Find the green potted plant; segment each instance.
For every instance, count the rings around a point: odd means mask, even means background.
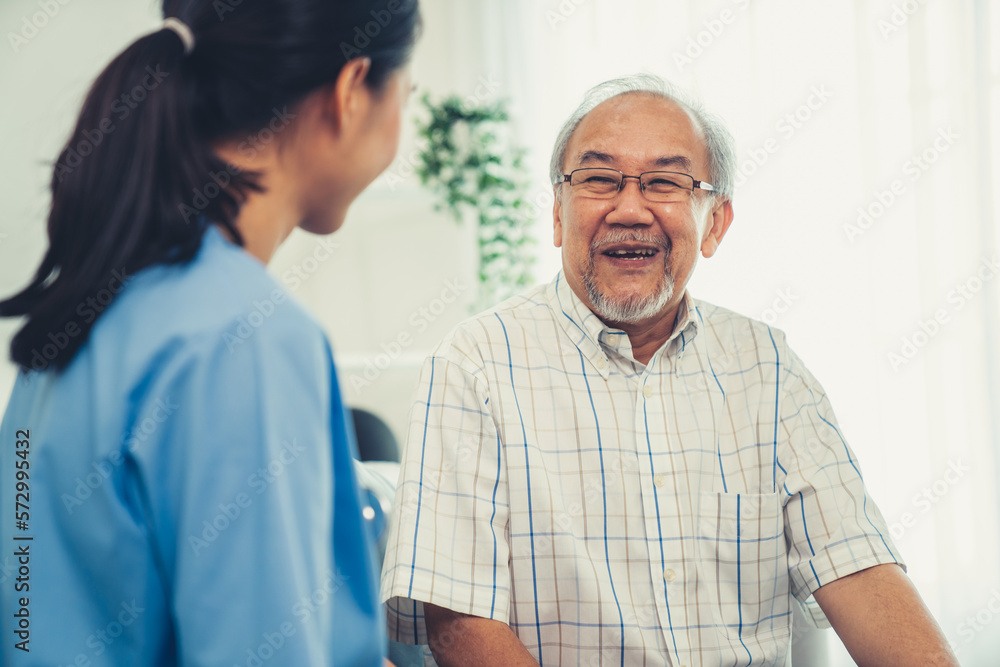
[[[416,170],[422,184],[437,196],[436,209],[449,211],[458,223],[468,220],[476,224],[479,255],[478,275],[479,289],[474,306],[477,310],[491,306],[532,284],[533,246],[534,240],[530,235],[533,210],[527,199],[528,179],[523,160],[525,151],[511,144],[509,119],[504,102],[473,105],[453,95],[436,102],[426,93],[420,100],[426,117],[417,120],[421,148]]]

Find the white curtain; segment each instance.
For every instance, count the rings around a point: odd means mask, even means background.
[[[716,257],[701,264],[690,286],[692,294],[779,326],[826,387],[871,490],[891,525],[917,587],[966,665],[995,665],[1000,651],[1000,516],[998,436],[1000,432],[1000,254],[997,242],[997,193],[1000,187],[1000,47],[1000,3],[996,0],[857,0],[841,3],[781,0],[483,0],[440,2],[462,13],[463,81],[489,75],[510,101],[521,141],[531,149],[541,248],[539,280],[547,280],[561,264],[552,247],[547,162],[556,131],[588,87],[608,78],[638,71],[654,72],[692,91],[726,120],[737,136],[741,164],[734,225]],[[833,664],[852,664],[837,641],[830,641]]]

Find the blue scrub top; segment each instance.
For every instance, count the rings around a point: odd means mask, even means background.
[[[0,431],[0,589],[3,665],[166,666],[382,665],[386,640],[369,532],[361,517],[362,499],[351,463],[356,450],[349,416],[343,408],[329,344],[319,325],[270,277],[263,265],[209,225],[198,255],[188,265],[157,265],[133,275],[109,276],[108,291],[121,290],[96,321],[91,334],[65,371],[19,373]],[[77,309],[79,323],[95,317],[109,296],[100,292]],[[58,346],[63,331],[49,337]]]

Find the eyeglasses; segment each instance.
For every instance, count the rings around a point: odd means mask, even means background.
[[[563,175],[563,182],[568,182],[574,189],[575,193],[585,197],[605,199],[614,198],[623,187],[625,179],[631,178],[639,180],[640,190],[649,201],[664,203],[686,201],[696,188],[713,192],[715,187],[706,182],[697,180],[688,174],[665,171],[644,172],[637,176],[626,175],[617,170],[608,168],[582,168]]]

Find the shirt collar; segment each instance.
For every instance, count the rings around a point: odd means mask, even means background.
[[[590,360],[603,377],[609,375],[608,352],[612,350],[628,358],[632,358],[631,344],[626,332],[608,325],[586,306],[569,285],[561,269],[549,287],[549,301],[561,326],[584,356]],[[675,326],[670,336],[653,358],[655,360],[662,350],[667,356],[680,355],[698,332],[700,315],[689,293],[685,291],[679,307]]]

